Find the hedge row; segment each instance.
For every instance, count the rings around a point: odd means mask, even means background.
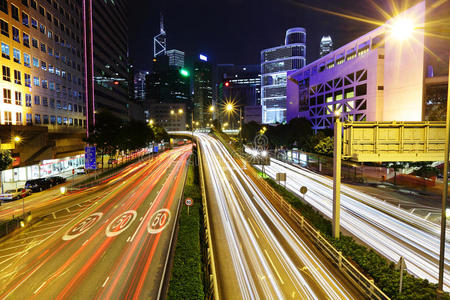
[[[187,214],[187,207],[183,203],[179,217],[178,234],[171,276],[169,284],[168,295],[167,299],[205,299],[204,290],[200,234],[202,229],[201,216],[201,192],[199,187],[198,172],[198,167],[191,164],[189,168],[184,189],[184,199],[188,197],[194,199],[194,205],[190,207],[189,216]]]
[[[371,249],[359,244],[351,237],[343,236],[339,239],[332,238],[332,222],[326,219],[311,206],[305,203],[295,195],[269,178],[264,178],[267,182],[308,220],[310,224],[320,231],[335,248],[342,252],[344,256],[353,261],[360,266],[362,270],[372,278],[373,278],[377,286],[387,295],[393,299],[436,299],[437,295],[437,284],[432,284],[425,280],[413,276],[405,273],[403,277],[403,282],[402,293],[399,295],[399,289],[400,271],[395,270],[395,264],[389,261]],[[441,299],[450,299],[450,295],[446,292]]]

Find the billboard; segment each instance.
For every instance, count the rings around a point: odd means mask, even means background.
[[[85,147],[85,169],[91,169],[95,170],[96,168],[96,147]]]

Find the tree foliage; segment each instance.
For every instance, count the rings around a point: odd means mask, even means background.
[[[329,136],[320,140],[314,147],[314,152],[319,153],[317,154],[327,155],[329,156],[333,154],[334,144],[334,138]]]
[[[4,151],[0,151],[0,171],[3,170],[4,170],[11,164],[13,160],[11,156],[11,154],[9,150],[2,150]]]

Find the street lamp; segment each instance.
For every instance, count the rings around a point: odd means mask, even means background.
[[[179,110],[178,108],[178,113],[180,114],[184,114],[182,113],[184,112],[182,108],[180,108]]]
[[[212,114],[215,110],[215,108],[212,104],[209,108],[209,110]]]
[[[18,143],[22,140],[20,136],[15,136],[14,139],[15,142]]]
[[[171,115],[174,115],[175,113],[174,109],[173,111],[172,109],[170,112]]]
[[[154,120],[152,119],[149,120],[149,125],[153,126],[152,125],[154,124]]]

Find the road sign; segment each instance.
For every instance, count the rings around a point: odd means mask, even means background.
[[[167,209],[160,209],[154,213],[150,219],[149,223],[148,221],[147,229],[150,234],[156,234],[160,232],[165,229],[165,227],[169,224],[170,218],[170,211]]]
[[[95,170],[97,168],[96,163],[96,147],[85,147],[85,169],[91,169]]]
[[[190,198],[186,198],[185,201],[185,205],[188,206],[192,206],[193,204],[193,200]]]
[[[286,173],[276,173],[276,181],[286,181]]]
[[[346,122],[342,124],[344,129],[343,146],[343,158],[361,162],[413,161],[442,161],[444,156],[445,138],[445,122],[397,122]]]
[[[98,212],[100,213],[94,213],[84,219],[78,223],[66,232],[66,233],[62,238],[62,239],[67,241],[75,238],[81,235],[87,231],[94,226],[97,221],[103,216],[103,213]]]
[[[154,146],[153,149],[153,153],[158,153],[158,149],[159,151],[158,146]]]
[[[307,187],[306,186],[302,186],[300,189],[300,193],[304,195],[307,193]]]
[[[127,229],[132,223],[135,219],[137,215],[136,211],[132,210],[131,210],[124,212],[116,217],[113,221],[111,221],[107,227],[105,232],[107,237],[111,237],[119,235],[121,233]]]

